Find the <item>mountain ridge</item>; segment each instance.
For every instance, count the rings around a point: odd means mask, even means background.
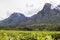
[[[22,24],[29,24],[42,23],[60,23],[59,19],[60,21],[60,6],[59,4],[56,8],[52,9],[51,10],[51,5],[53,4],[47,3],[46,3],[41,11],[40,11],[36,14],[30,17],[26,17],[24,14],[20,13],[16,13],[14,12],[11,16],[4,20],[0,21],[0,25],[5,25],[3,26],[7,25],[11,25]]]

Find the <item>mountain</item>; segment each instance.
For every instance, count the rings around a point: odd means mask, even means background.
[[[32,16],[30,20],[30,22],[35,23],[60,23],[60,6],[59,4],[56,8],[52,9],[51,8],[52,4],[48,3],[46,3],[41,11],[40,11],[35,15]]]
[[[15,25],[25,23],[29,18],[20,13],[18,13],[14,12],[11,16],[6,19],[1,21],[0,24],[1,25],[5,25],[3,26],[8,25]]]
[[[60,5],[59,5],[52,9],[51,6],[53,5],[49,3],[46,3],[43,8],[42,10],[38,11],[38,13],[30,17],[26,17],[24,14],[16,12],[12,13],[9,17],[1,21],[0,22],[0,29],[4,29],[17,30],[31,30],[29,31],[34,30],[42,30],[46,31],[44,30],[55,31],[60,31]]]
[[[42,23],[60,23],[60,5],[59,5],[53,9],[51,9],[52,4],[48,3],[46,3],[41,11],[40,11],[36,14],[30,17],[27,17],[21,13],[18,13],[14,12],[11,16],[4,20],[0,21],[0,25],[5,25],[3,26],[8,25],[15,25],[20,24],[18,25],[25,24],[33,24],[37,23],[35,24],[39,23],[37,24]]]

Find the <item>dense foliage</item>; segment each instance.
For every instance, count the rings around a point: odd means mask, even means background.
[[[60,32],[56,32],[50,31],[52,32],[44,31],[15,31],[9,30],[11,31],[7,30],[9,31],[5,30],[0,30],[0,40],[60,40]]]
[[[45,24],[41,23],[43,24],[34,24],[30,25],[32,24],[28,25],[30,24],[26,25],[16,25],[10,26],[12,25],[6,26],[0,26],[0,29],[4,29],[8,30],[6,29],[11,30],[29,30],[29,31],[33,30],[37,31],[35,30],[39,30],[42,31],[40,30],[44,31],[48,30],[46,31],[60,31],[60,23],[58,23],[52,24],[54,23],[50,24]]]

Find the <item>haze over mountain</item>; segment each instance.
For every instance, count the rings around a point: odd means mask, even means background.
[[[0,25],[10,25],[23,24],[29,24],[34,23],[32,24],[39,23],[60,23],[60,6],[59,4],[56,8],[52,9],[51,10],[51,5],[53,4],[47,3],[46,3],[41,11],[40,11],[36,14],[30,17],[27,17],[24,15],[23,14],[14,12],[12,15],[4,20],[0,21]]]

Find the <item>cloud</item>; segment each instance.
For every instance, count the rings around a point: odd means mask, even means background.
[[[55,6],[59,4],[60,4],[60,0],[0,0],[0,17],[4,19],[6,18],[14,12],[20,12],[26,15],[26,16],[30,16],[36,14],[35,12],[36,12],[42,9],[44,5],[44,4],[48,2],[49,3],[55,4]],[[8,16],[8,14],[9,14],[9,15]]]

